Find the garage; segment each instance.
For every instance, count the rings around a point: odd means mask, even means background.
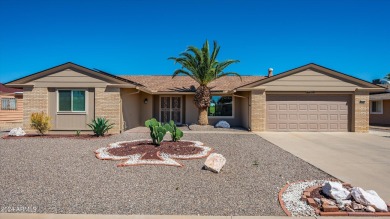
[[[300,95],[296,94],[287,95],[281,94],[266,94],[266,131],[286,131],[309,132],[348,132],[349,130],[351,106],[351,95],[336,95],[304,94]]]

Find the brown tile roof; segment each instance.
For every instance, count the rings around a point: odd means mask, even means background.
[[[188,76],[178,76],[172,79],[172,76],[143,76],[123,75],[119,77],[121,77],[135,82],[141,84],[151,91],[156,92],[188,92],[195,91],[198,85],[193,79]],[[210,83],[209,86],[212,91],[229,91],[234,89],[240,86],[251,83],[266,77],[261,76],[241,76],[242,82],[238,77],[234,76],[227,76],[218,79]]]
[[[23,92],[23,90],[21,89],[11,88],[7,87],[0,83],[0,92],[5,93],[12,93],[19,92]]]

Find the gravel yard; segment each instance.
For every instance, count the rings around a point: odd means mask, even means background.
[[[126,133],[107,138],[87,140],[59,138],[61,139],[0,139],[0,209],[4,212],[17,212],[17,207],[34,208],[39,213],[137,214],[169,215],[173,214],[202,215],[285,215],[278,203],[277,197],[280,189],[288,182],[309,179],[325,179],[331,176],[272,144],[253,134],[225,134],[219,133],[185,134],[184,139],[201,141],[226,157],[227,162],[219,175],[201,169],[205,159],[191,160],[183,160],[184,167],[154,166],[116,167],[117,161],[105,161],[95,158],[94,150],[113,142],[149,138],[148,133]]]

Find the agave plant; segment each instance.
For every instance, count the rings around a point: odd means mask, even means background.
[[[114,125],[114,123],[109,123],[109,120],[105,118],[99,117],[92,121],[92,123],[88,124],[87,125],[91,128],[95,135],[99,137],[100,136],[104,136],[104,134],[108,132],[108,130],[112,129]]]
[[[231,64],[239,62],[238,60],[228,60],[220,62],[217,61],[217,58],[220,48],[215,40],[214,45],[211,55],[208,41],[206,41],[201,49],[199,49],[193,46],[189,46],[185,52],[181,53],[179,57],[172,57],[168,58],[175,61],[175,63],[179,63],[182,67],[181,69],[177,69],[173,74],[172,79],[178,75],[186,75],[190,77],[196,81],[199,85],[195,92],[194,102],[199,111],[198,123],[201,125],[208,125],[208,117],[207,110],[210,105],[211,94],[210,89],[208,86],[209,83],[219,78],[230,75],[237,76],[241,78],[239,74],[234,72],[225,72],[224,70]]]

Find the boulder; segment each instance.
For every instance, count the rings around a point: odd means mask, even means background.
[[[337,205],[339,208],[344,210],[346,207],[347,206],[351,206],[352,202],[351,200],[342,200],[338,199],[337,201],[336,199]]]
[[[226,161],[226,159],[223,155],[215,153],[211,153],[207,158],[204,164],[205,169],[209,170],[216,173],[219,173],[224,165],[225,165]]]
[[[18,127],[20,128],[15,128],[11,129],[9,133],[7,134],[10,136],[23,136],[27,134],[25,132],[22,128]]]
[[[361,204],[367,206],[365,207],[372,206],[376,211],[380,211],[387,212],[388,210],[387,206],[383,199],[380,198],[375,191],[369,190],[370,191],[365,191],[361,188],[359,187],[355,187],[351,189],[351,194],[355,201]]]
[[[334,201],[324,198],[319,199],[321,200],[322,204],[331,205],[331,206],[335,206],[336,204]]]
[[[349,198],[350,196],[350,192],[346,189],[344,188],[340,182],[336,182],[326,181],[322,188],[322,192],[328,196],[336,200],[345,200]]]
[[[230,128],[230,124],[227,122],[223,120],[219,121],[215,126],[215,128]]]
[[[354,209],[353,209],[349,206],[345,206],[345,210],[348,212],[355,212]]]
[[[364,205],[356,203],[357,202],[352,202],[352,208],[355,210],[360,210],[364,209]]]

